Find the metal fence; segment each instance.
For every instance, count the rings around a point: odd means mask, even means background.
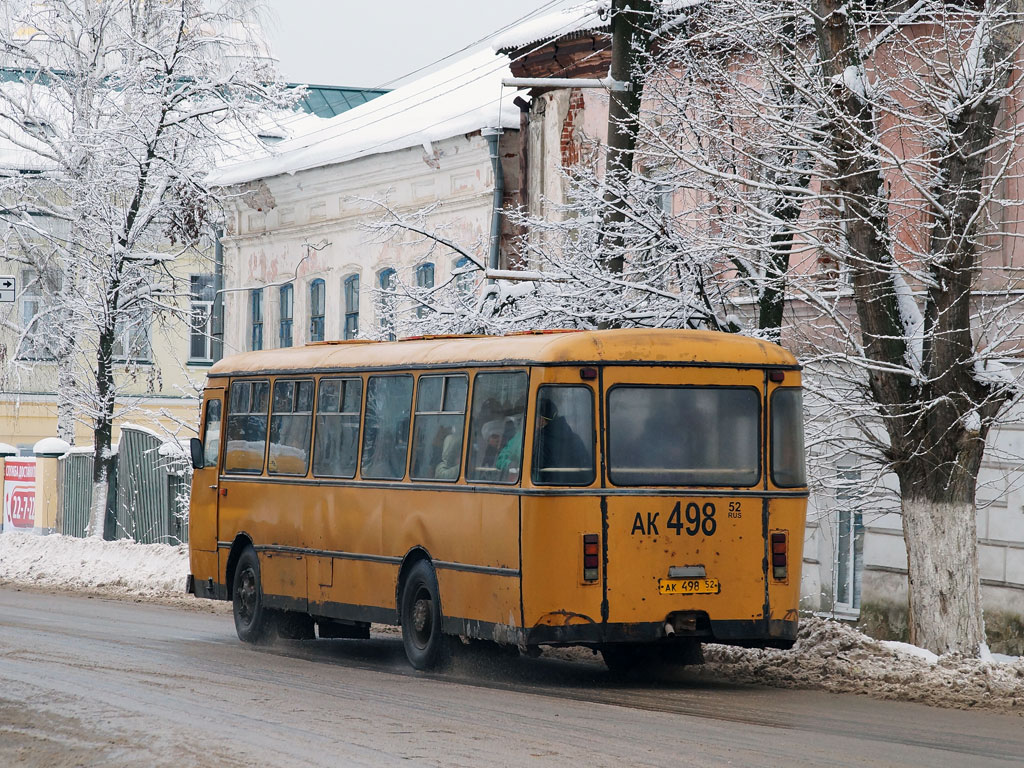
[[[165,443],[148,431],[129,427],[122,427],[115,469],[108,491],[108,507],[104,535],[106,539],[129,538],[142,543],[178,543],[187,541],[187,515],[191,481],[191,474],[187,459],[175,445]],[[72,536],[85,536],[87,528],[93,488],[93,454],[74,452],[61,458],[58,476],[58,503],[62,518],[61,532]]]
[[[58,505],[60,516],[58,523],[59,531],[67,535],[82,537],[86,536],[90,516],[93,487],[93,456],[91,452],[87,453],[75,451],[66,455],[59,460],[58,483]],[[104,538],[108,540],[115,538],[116,526],[116,488],[117,480],[115,463],[108,485],[107,509],[104,527]]]

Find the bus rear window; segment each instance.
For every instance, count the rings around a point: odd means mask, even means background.
[[[802,397],[800,388],[778,388],[771,396],[771,441],[772,479],[777,487],[801,487],[806,485],[803,426]]]
[[[609,477],[618,486],[751,486],[759,479],[760,394],[755,388],[717,387],[615,386],[608,394],[609,446]]]

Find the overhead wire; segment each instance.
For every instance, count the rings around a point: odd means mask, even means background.
[[[417,74],[487,41],[525,21],[534,18],[540,14],[565,0],[548,0],[534,10],[454,52],[448,54],[432,62],[383,83],[368,90],[380,90],[391,84],[398,82]],[[307,113],[301,113],[277,120],[275,126],[287,126],[306,117]]]
[[[530,19],[560,3],[565,0],[549,0],[541,6],[479,39],[465,46],[434,61],[403,75],[391,79],[375,87],[374,89],[381,89],[419,73],[470,49],[485,42],[517,25]]]

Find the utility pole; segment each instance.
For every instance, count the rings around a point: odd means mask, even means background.
[[[654,26],[654,12],[652,0],[613,0],[611,13],[612,49],[610,76],[612,81],[630,83],[627,90],[609,90],[609,113],[605,179],[606,177],[605,208],[602,231],[605,248],[613,254],[606,259],[606,266],[613,272],[623,272],[622,238],[620,229],[625,220],[621,191],[633,167],[633,160],[639,125],[639,111],[644,83],[644,71],[640,57],[651,50]]]

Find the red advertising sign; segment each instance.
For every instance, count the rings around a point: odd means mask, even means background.
[[[35,524],[36,466],[34,458],[26,459],[7,458],[5,465],[3,491],[3,531],[34,529]]]

